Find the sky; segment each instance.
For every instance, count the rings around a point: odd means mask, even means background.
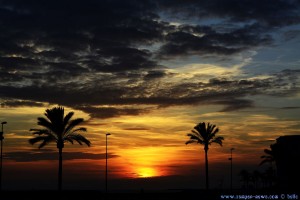
[[[63,153],[63,189],[95,189],[104,190],[106,139],[108,144],[108,190],[129,189],[152,189],[205,188],[204,151],[202,145],[192,144],[186,145],[187,135],[199,122],[210,122],[219,128],[219,136],[225,137],[222,147],[217,144],[211,145],[208,153],[211,188],[228,188],[230,183],[230,149],[233,148],[233,187],[240,187],[238,174],[242,169],[263,171],[266,166],[258,166],[264,149],[269,147],[280,135],[300,135],[300,53],[300,2],[295,0],[209,0],[205,1],[163,0],[125,0],[63,0],[59,1],[41,0],[0,0],[0,122],[7,121],[4,125],[2,187],[6,189],[57,189],[58,152],[54,143],[38,150],[38,145],[29,145],[28,139],[33,138],[30,128],[38,128],[37,117],[43,117],[46,109],[62,105],[66,112],[75,111],[74,117],[84,118],[83,126],[89,130],[84,135],[92,142],[91,147],[66,144]],[[107,139],[105,133],[111,133]]]

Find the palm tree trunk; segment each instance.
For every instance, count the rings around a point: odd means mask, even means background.
[[[58,190],[61,191],[62,189],[62,148],[59,148],[59,163],[58,178]]]
[[[208,149],[209,148],[205,147],[205,161],[206,175],[206,187],[207,191],[209,188],[209,184],[208,169]]]

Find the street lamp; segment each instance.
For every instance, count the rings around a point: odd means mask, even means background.
[[[5,121],[3,122],[1,122],[2,127],[2,131],[0,133],[1,147],[1,151],[0,155],[1,153],[0,164],[0,190],[2,190],[2,149],[4,136],[2,135],[4,134],[3,129],[3,125],[8,123]]]
[[[233,148],[230,149],[231,153],[231,157],[227,159],[230,160],[231,164],[231,173],[230,186],[231,192],[232,190],[232,161],[233,163],[232,151],[235,149]]]
[[[107,139],[109,135],[112,135],[110,133],[106,133],[106,164],[105,179],[105,184],[106,194],[107,192],[107,158],[108,160],[107,148],[108,144],[107,146]]]

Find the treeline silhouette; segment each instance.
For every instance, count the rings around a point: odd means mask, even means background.
[[[250,172],[244,169],[240,171],[239,175],[242,185],[242,189],[246,191],[250,191],[262,189],[274,191],[300,191],[300,183],[299,185],[300,177],[300,135],[288,135],[284,136],[281,136],[277,138],[275,143],[271,144],[269,149],[264,149],[265,154],[261,156],[262,161],[260,162],[258,166],[269,165],[263,172],[256,170]]]

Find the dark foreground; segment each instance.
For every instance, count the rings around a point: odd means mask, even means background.
[[[38,190],[34,190],[30,191],[0,191],[0,200],[41,200],[49,199],[56,200],[95,200],[162,200],[172,200],[176,199],[183,200],[192,199],[215,200],[222,200],[228,199],[237,200],[254,199],[252,200],[261,199],[300,199],[300,193],[294,190],[290,191],[244,191],[238,190],[234,191],[214,190],[207,191],[203,190],[176,190],[158,191],[154,191],[124,192],[110,192],[106,193],[102,191],[86,190],[74,190],[66,191]]]
[[[35,200],[43,200],[47,199],[54,200],[86,200],[168,200],[172,200],[176,199],[183,200],[197,197],[197,199],[218,199],[217,193],[209,193],[202,191],[193,190],[189,191],[151,191],[146,192],[142,191],[136,192],[108,192],[108,193],[97,191],[74,191],[76,190],[68,191],[60,191],[62,192],[54,191],[42,191],[38,190],[36,191],[4,191],[0,192],[0,200],[18,200],[18,199],[22,200],[26,199]]]

